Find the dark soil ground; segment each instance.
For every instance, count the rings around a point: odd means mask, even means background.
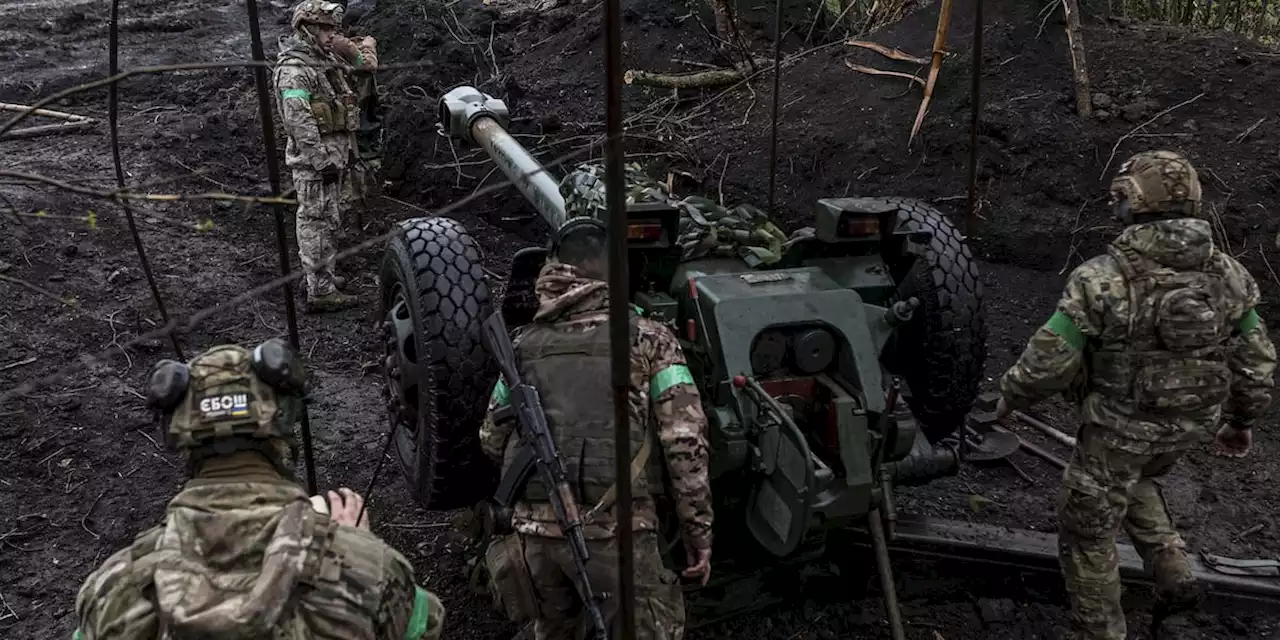
[[[1109,117],[1082,121],[1074,115],[1064,33],[1055,17],[1040,32],[1039,6],[991,0],[986,8],[980,183],[984,224],[970,241],[982,261],[990,335],[985,388],[1010,364],[1051,309],[1067,271],[1117,231],[1105,216],[1105,176],[1136,150],[1161,145],[1184,151],[1198,165],[1223,246],[1244,261],[1273,301],[1280,283],[1267,261],[1278,225],[1269,215],[1280,181],[1276,54],[1232,38],[1094,20],[1085,25],[1093,89]],[[0,407],[0,636],[63,639],[74,626],[74,594],[88,571],[158,518],[185,475],[181,459],[159,446],[139,393],[149,364],[172,353],[169,342],[153,339]],[[442,5],[386,1],[366,20],[386,62],[428,61],[430,65],[383,76],[388,116],[388,187],[347,243],[468,195],[499,174],[478,154],[436,136],[436,99],[455,84],[469,83],[508,101],[519,139],[546,161],[598,141],[603,115],[601,4],[568,3],[535,9],[512,0]],[[778,209],[787,228],[803,225],[816,198],[834,195],[910,195],[960,215],[966,186],[972,4],[956,0],[948,57],[920,137],[909,152],[905,146],[921,91],[900,79],[854,73],[844,59],[884,69],[924,72],[839,43],[812,52],[826,26],[814,28],[801,7],[789,12],[779,130]],[[7,181],[0,184],[0,292],[0,388],[8,390],[161,325],[119,207],[99,200]],[[234,69],[138,77],[121,85],[121,143],[128,181],[155,191],[268,192],[251,72]],[[770,77],[764,73],[747,88],[683,91],[628,87],[629,150],[660,176],[670,167],[695,175],[694,190],[732,202],[766,203],[768,176]],[[368,306],[341,315],[300,317],[301,342],[318,383],[311,414],[321,486],[366,486],[386,423],[379,394],[376,247],[343,263]],[[183,315],[219,303],[280,273],[271,210],[197,202],[139,204],[134,210],[170,314]],[[1250,558],[1280,553],[1272,477],[1280,473],[1267,427],[1243,464],[1193,451],[1171,481],[1167,495],[1192,548]],[[1056,583],[1034,589],[1017,576],[972,582],[972,570],[910,563],[898,578],[912,638],[1049,638],[1063,619]],[[107,5],[98,1],[22,1],[0,19],[0,101],[22,103],[106,74]],[[444,595],[450,610],[449,637],[501,638],[511,627],[467,591],[468,549],[444,515],[415,507],[394,467],[388,466],[372,506],[375,528],[415,562],[424,585]],[[139,0],[123,6],[122,67],[249,57],[242,3]],[[1029,488],[1007,468],[965,469],[960,476],[907,492],[901,510],[1052,531],[1057,471],[1019,453],[1015,460],[1039,482]],[[831,590],[784,607],[699,629],[689,637],[806,638],[884,637],[879,600]],[[701,24],[712,25],[709,12],[670,2],[625,1],[626,67],[655,71],[697,70],[679,61],[723,64]],[[105,126],[84,133],[1,142],[3,169],[42,174],[98,190],[115,186]],[[477,199],[455,214],[481,240],[497,287],[513,249],[540,241],[544,228],[511,191]],[[181,338],[186,355],[221,342],[253,343],[286,332],[282,298],[272,294],[222,311]],[[1247,615],[1201,614],[1186,637],[1269,637],[1279,618],[1258,610]],[[928,54],[937,12],[932,4],[870,38],[916,55]],[[106,119],[106,91],[77,94],[50,107]],[[262,7],[268,57],[285,28],[280,8]],[[1001,617],[973,601],[987,592],[1021,603]],[[752,9],[744,16],[750,34],[772,33],[772,23]],[[1069,414],[1055,401],[1042,412],[1069,430]],[[1068,452],[1033,432],[1023,435],[1066,456]],[[752,47],[767,57],[768,40],[753,34]],[[77,219],[91,211],[98,212],[96,229]]]

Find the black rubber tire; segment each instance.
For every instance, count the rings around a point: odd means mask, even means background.
[[[934,444],[957,431],[976,399],[987,353],[987,333],[982,284],[976,262],[960,231],[940,211],[919,200],[895,197],[884,200],[898,206],[898,229],[931,232],[932,238],[924,255],[908,270],[890,265],[895,280],[899,285],[894,301],[915,295],[921,302],[912,319],[899,329],[894,352],[884,363],[891,372],[903,377],[910,391],[907,402],[929,442]]]
[[[416,452],[408,449],[399,433],[395,439],[398,460],[413,496],[423,506],[437,511],[469,507],[491,495],[497,482],[497,467],[480,449],[478,437],[490,393],[498,376],[497,369],[482,343],[482,323],[494,311],[481,263],[479,246],[458,222],[442,217],[409,219],[400,223],[405,232],[390,240],[381,269],[383,318],[387,317],[398,286],[411,315],[417,354],[427,354],[418,358],[418,374]]]

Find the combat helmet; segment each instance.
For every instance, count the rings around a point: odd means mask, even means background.
[[[326,0],[304,0],[294,8],[291,21],[292,28],[297,31],[302,24],[319,24],[341,29],[345,9],[342,4]]]
[[[153,366],[148,376],[146,399],[147,407],[166,418],[165,433],[169,446],[188,451],[222,443],[221,449],[237,442],[259,450],[271,440],[280,440],[293,446],[293,423],[305,393],[305,373],[300,359],[288,344],[274,337],[251,350],[237,345],[216,346],[198,355],[187,364],[168,359],[162,360]]]
[[[1124,162],[1111,182],[1110,191],[1113,202],[1122,208],[1121,217],[1130,222],[1136,215],[1147,214],[1159,217],[1199,217],[1202,199],[1200,182],[1196,171],[1187,158],[1173,151],[1155,150],[1137,153]]]

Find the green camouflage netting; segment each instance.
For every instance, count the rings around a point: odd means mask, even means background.
[[[674,200],[664,184],[649,177],[637,163],[626,166],[627,203],[661,202],[673,205],[681,211],[678,242],[682,248],[684,261],[708,256],[723,257],[740,257],[751,267],[776,263],[795,239],[808,235],[810,229],[800,229],[789,237],[769,220],[766,213],[754,206],[744,205],[727,208],[701,196],[689,196],[678,201]],[[604,218],[607,210],[603,165],[586,163],[579,165],[561,181],[560,186],[568,217],[584,216]]]

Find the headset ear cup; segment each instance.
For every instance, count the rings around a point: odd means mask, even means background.
[[[185,364],[169,359],[165,359],[156,363],[152,368],[148,376],[146,391],[146,404],[149,409],[165,413],[169,413],[176,409],[186,394],[189,385],[190,377],[189,369]]]
[[[291,347],[280,338],[273,338],[261,344],[253,350],[251,364],[254,374],[278,392],[288,395],[301,395],[305,393],[306,377],[301,361]]]

